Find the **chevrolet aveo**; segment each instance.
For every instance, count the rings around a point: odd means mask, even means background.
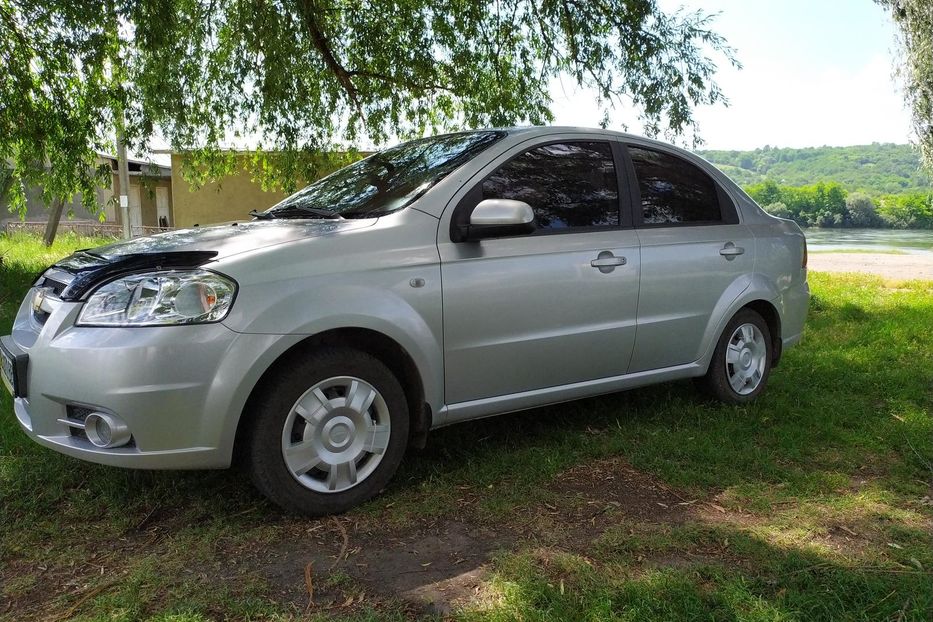
[[[809,299],[805,238],[795,223],[769,216],[721,172],[691,153],[647,139],[601,130],[541,127],[455,133],[404,143],[343,168],[246,221],[176,231],[78,252],[47,269],[30,289],[1,348],[3,380],[14,396],[14,413],[27,435],[47,447],[87,461],[132,468],[193,469],[229,467],[236,456],[246,462],[258,489],[285,509],[311,515],[345,511],[378,493],[393,476],[408,445],[423,446],[429,430],[457,422],[681,378],[695,378],[706,392],[728,403],[741,404],[759,397],[784,349],[800,340]]]

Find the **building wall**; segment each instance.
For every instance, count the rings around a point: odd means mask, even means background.
[[[254,209],[262,211],[285,198],[286,194],[280,191],[264,191],[258,183],[253,181],[249,172],[242,165],[237,174],[231,175],[217,182],[207,184],[195,190],[184,178],[185,154],[174,152],[171,156],[172,178],[172,201],[175,226],[181,228],[238,220],[246,220],[250,218],[248,212]]]
[[[100,213],[88,211],[82,204],[81,194],[76,195],[71,202],[65,206],[61,222],[89,223],[99,223],[103,214],[103,223],[122,224],[121,211],[114,197],[119,195],[119,176],[114,172],[111,188],[97,188],[96,202],[100,209]],[[170,177],[148,178],[144,183],[138,174],[130,175],[130,186],[140,186],[141,225],[147,227],[158,227],[156,187],[164,187],[167,191],[169,226],[173,226],[171,221],[172,211],[172,181]],[[26,200],[27,210],[24,220],[28,222],[47,222],[50,210],[43,202],[40,187],[31,187],[26,189]],[[21,220],[19,214],[10,212],[8,202],[0,197],[0,230],[4,230],[8,222],[17,222]]]
[[[28,187],[26,191],[26,221],[48,221],[49,207],[46,207],[41,194],[41,187]],[[62,223],[69,220],[80,221],[97,220],[97,215],[89,212],[82,206],[82,198],[80,194],[74,197],[72,202],[65,206],[62,218]],[[0,196],[0,225],[5,226],[7,221],[20,221],[19,213],[10,212],[9,201]]]
[[[184,170],[187,160],[186,153],[171,153],[172,196],[174,227],[184,228],[196,225],[206,225],[237,220],[248,220],[250,210],[265,210],[285,198],[287,194],[280,191],[264,191],[259,183],[254,181],[247,167],[250,154],[246,153],[238,155],[240,162],[237,172],[224,178],[218,182],[209,183],[195,190],[184,178]],[[331,172],[334,168],[325,167],[321,172],[321,177]],[[360,152],[352,157],[366,157],[369,152]],[[298,188],[306,184],[299,181]]]
[[[140,189],[140,201],[142,221],[142,226],[151,227],[159,226],[157,212],[156,187],[162,187],[167,189],[169,221],[168,225],[173,228],[173,203],[172,180],[166,178],[155,180],[150,179],[143,183],[138,176],[131,176],[129,180],[131,188],[138,185]],[[108,222],[114,222],[122,225],[122,211],[119,207],[118,202],[108,202],[109,195],[119,197],[120,191],[120,185],[118,175],[114,175],[113,190],[107,192],[108,196],[104,200],[104,204],[108,206],[105,211]]]

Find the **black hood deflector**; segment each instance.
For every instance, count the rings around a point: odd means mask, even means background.
[[[212,260],[218,253],[214,251],[181,251],[141,253],[104,257],[88,250],[81,250],[53,265],[54,269],[61,270],[72,274],[75,278],[58,294],[63,301],[78,301],[93,288],[100,284],[117,276],[149,270],[188,268],[196,268]],[[47,276],[40,277],[39,286]]]

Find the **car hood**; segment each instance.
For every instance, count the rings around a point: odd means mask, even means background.
[[[179,230],[115,243],[91,249],[79,251],[57,263],[42,275],[36,284],[50,289],[64,300],[79,300],[95,286],[117,275],[153,269],[194,268],[215,260],[256,249],[329,235],[370,226],[378,219],[329,220],[315,219],[233,222],[211,226]],[[69,275],[62,280],[61,273]]]
[[[240,221],[173,231],[114,243],[85,251],[95,256],[110,260],[130,255],[201,251],[213,252],[216,259],[259,248],[371,226],[377,219],[326,220],[322,219],[284,219],[261,221]]]

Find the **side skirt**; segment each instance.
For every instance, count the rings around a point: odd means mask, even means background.
[[[528,391],[520,393],[469,401],[446,406],[440,410],[434,418],[433,429],[465,421],[518,411],[610,393],[631,389],[667,381],[699,376],[705,374],[705,368],[697,362],[656,370],[650,370],[606,378]]]

